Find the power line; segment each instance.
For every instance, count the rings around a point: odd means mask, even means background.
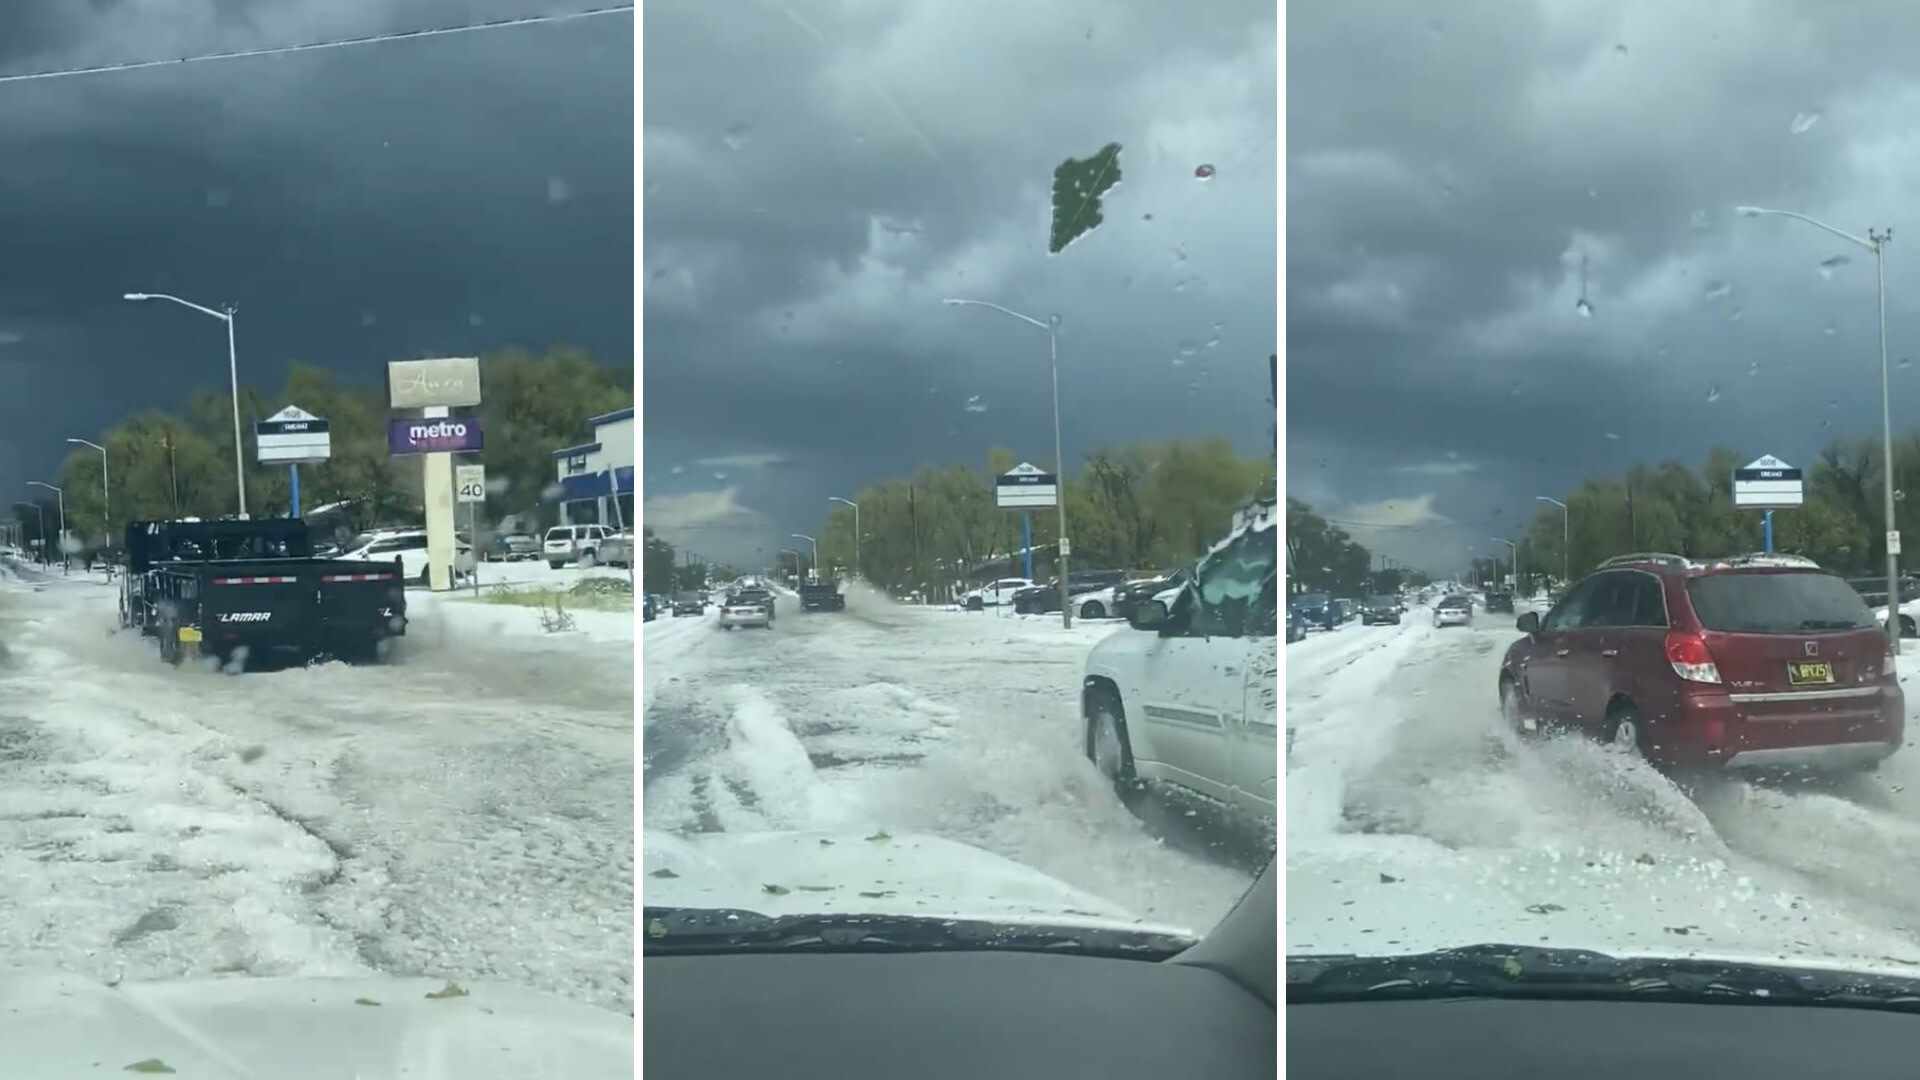
[[[128,71],[222,60],[259,57],[493,30],[532,25],[564,22],[606,15],[634,12],[635,4],[627,3],[577,11],[514,17],[475,23],[325,40],[273,47],[191,55],[168,59],[133,61],[94,66],[0,75],[0,83],[19,82]]]

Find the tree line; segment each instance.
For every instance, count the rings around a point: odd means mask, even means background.
[[[106,448],[107,485],[103,493],[101,453],[78,445],[58,469],[68,530],[77,542],[91,548],[116,546],[127,522],[185,516],[218,517],[238,512],[231,396],[226,386],[197,389],[175,410],[149,409],[125,418],[92,438]],[[341,504],[339,522],[352,532],[389,523],[418,524],[423,512],[421,471],[414,459],[389,456],[387,428],[390,410],[384,378],[354,382],[324,368],[293,362],[279,387],[241,384],[240,405],[248,511],[254,517],[285,516],[291,508],[291,476],[286,466],[257,464],[252,425],[291,404],[330,421],[331,459],[299,469],[303,514],[325,504]],[[633,368],[598,365],[584,350],[560,345],[538,354],[512,348],[481,355],[483,405],[453,413],[480,417],[486,445],[480,453],[460,458],[487,466],[488,496],[479,516],[488,523],[517,514],[535,527],[557,520],[557,483],[551,451],[589,439],[588,418],[634,405]],[[58,529],[58,496],[33,488],[47,533]],[[41,515],[13,508],[27,537],[40,539]]]
[[[1124,444],[1098,450],[1061,482],[1071,540],[1070,565],[1077,569],[1169,570],[1190,561],[1227,530],[1233,509],[1276,490],[1273,460],[1239,456],[1226,439]],[[992,448],[981,467],[923,465],[912,474],[871,483],[856,494],[860,535],[856,552],[854,508],[835,503],[816,532],[820,561],[824,569],[851,571],[856,565],[865,579],[892,592],[941,592],[952,583],[985,574],[1018,574],[1022,569],[1022,512],[997,507],[994,480],[1022,461],[1011,449]],[[1059,531],[1059,511],[1049,508],[1030,511],[1037,576],[1050,572]],[[794,567],[804,573],[812,553],[804,549]]]

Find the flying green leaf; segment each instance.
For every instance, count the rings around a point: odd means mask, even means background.
[[[664,867],[650,872],[648,876],[657,879],[673,879],[681,876],[667,868]]]
[[[441,990],[425,993],[425,998],[438,1000],[449,999],[468,996],[468,991],[450,980]]]
[[[892,836],[883,830],[881,830],[864,838],[872,842],[884,842],[890,840]]]
[[[176,1070],[157,1058],[150,1058],[125,1066],[123,1071],[144,1074],[177,1074]]]
[[[378,1007],[382,1004],[375,1000],[363,997],[355,998],[354,1004],[364,1006]]]
[[[1055,169],[1052,193],[1052,222],[1048,253],[1057,254],[1104,222],[1101,198],[1118,183],[1122,175],[1119,160],[1121,144],[1111,143],[1087,159],[1068,159]]]
[[[764,883],[762,887],[764,892],[771,895],[788,895],[791,890],[778,884]]]

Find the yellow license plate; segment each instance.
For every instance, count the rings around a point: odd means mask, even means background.
[[[200,629],[193,627],[181,627],[178,631],[178,640],[182,642],[200,642],[202,639],[202,633]]]
[[[1827,661],[1805,661],[1788,663],[1789,682],[1794,685],[1821,684],[1830,684],[1834,682],[1831,664]]]

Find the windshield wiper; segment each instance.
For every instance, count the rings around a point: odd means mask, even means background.
[[[1002,924],[983,920],[845,913],[770,916],[749,910],[667,907],[646,907],[643,922],[646,955],[685,955],[752,952],[798,952],[1038,951],[1118,958],[1158,960],[1173,956],[1196,943],[1197,938],[1156,932],[1055,925]]]
[[[1287,960],[1288,1004],[1471,997],[1639,1000],[1833,1006],[1920,1013],[1920,980],[1899,976],[1755,964],[1707,959],[1620,958],[1591,951],[1490,944],[1394,957],[1310,956]]]

